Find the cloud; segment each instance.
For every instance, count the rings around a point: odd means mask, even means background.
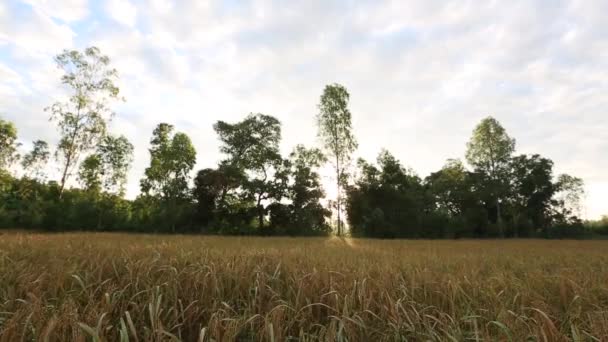
[[[24,2],[32,6],[36,10],[50,17],[59,19],[67,22],[78,21],[86,18],[89,13],[87,0],[25,0]]]
[[[488,114],[497,117],[517,141],[519,153],[538,153],[555,160],[556,170],[583,177],[591,190],[588,216],[594,217],[608,211],[605,192],[608,145],[608,120],[604,112],[608,105],[608,24],[602,15],[608,11],[606,1],[543,0],[487,1],[331,1],[313,0],[286,4],[275,0],[227,1],[172,1],[168,0],[108,1],[100,12],[84,1],[61,2],[29,1],[31,7],[11,0],[0,6],[0,72],[9,76],[0,80],[0,101],[16,124],[25,138],[41,135],[56,139],[55,129],[49,126],[42,109],[63,93],[51,57],[65,48],[99,45],[110,57],[121,76],[120,87],[128,102],[117,105],[113,129],[128,136],[136,146],[135,166],[130,176],[129,196],[134,196],[148,159],[147,147],[153,127],[160,121],[171,122],[191,136],[199,152],[197,167],[211,166],[221,158],[212,124],[217,120],[238,120],[251,111],[276,115],[283,123],[283,152],[288,152],[296,143],[317,144],[315,118],[320,93],[326,83],[340,82],[350,90],[354,127],[361,145],[356,155],[373,160],[382,147],[388,149],[423,176],[440,167],[447,158],[463,157],[466,143],[475,124]]]
[[[127,0],[107,0],[105,10],[107,11],[108,15],[118,22],[129,27],[134,27],[136,23],[137,15],[137,10],[135,6]]]

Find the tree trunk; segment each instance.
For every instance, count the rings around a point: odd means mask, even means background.
[[[258,196],[257,204],[258,216],[258,228],[260,232],[261,234],[263,229],[264,224],[263,209],[261,205],[261,196]]]
[[[498,197],[496,201],[497,209],[497,222],[499,230],[499,235],[502,239],[504,236],[504,234],[502,224],[500,206],[500,200]]]
[[[336,162],[337,184],[337,204],[336,202],[337,210],[337,224],[338,236],[342,235],[341,214],[341,196],[340,175],[340,169],[339,160],[337,156],[336,157]]]
[[[59,194],[59,199],[62,199],[62,197],[66,181],[67,177],[67,174],[70,162],[71,157],[69,156],[68,156],[66,164],[62,174],[60,185]]]

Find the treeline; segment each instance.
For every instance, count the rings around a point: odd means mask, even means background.
[[[608,233],[608,220],[584,223],[578,216],[583,190],[582,179],[566,175],[553,175],[553,161],[538,155],[515,155],[515,142],[495,119],[487,117],[475,128],[467,147],[466,159],[470,170],[459,160],[449,160],[444,167],[422,179],[387,151],[381,151],[375,163],[359,159],[354,166],[351,157],[358,145],[353,132],[348,104],[350,96],[346,88],[337,84],[327,85],[320,96],[317,118],[321,148],[297,145],[287,157],[280,154],[281,124],[273,115],[250,114],[238,122],[218,121],[214,126],[224,157],[216,167],[199,170],[192,178],[196,159],[196,150],[188,136],[167,123],[157,124],[150,141],[150,162],[140,183],[141,193],[133,201],[124,198],[127,175],[133,159],[133,147],[126,137],[112,135],[106,127],[113,115],[112,102],[123,101],[117,84],[118,72],[110,66],[110,59],[93,46],[83,51],[65,51],[56,57],[57,64],[64,72],[61,82],[70,90],[68,101],[54,103],[46,109],[61,135],[53,151],[47,142],[34,140],[32,150],[21,156],[15,124],[0,119],[0,227],[56,231],[79,230],[271,235],[327,235],[333,232],[342,235],[348,230],[353,236],[431,238],[489,237],[581,237]],[[318,169],[331,164],[335,173],[337,199],[327,202]],[[49,179],[46,170],[52,153],[61,170],[58,179]],[[76,179],[81,187],[68,187]]]

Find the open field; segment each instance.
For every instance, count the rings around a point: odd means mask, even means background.
[[[489,340],[593,341],[608,340],[608,241],[408,241],[356,240],[332,238],[247,238],[76,233],[72,234],[42,234],[4,233],[0,238],[0,341],[38,340],[59,341],[155,341],[306,340],[375,341],[432,340],[436,341]]]

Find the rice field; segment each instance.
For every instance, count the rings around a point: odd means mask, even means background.
[[[42,234],[6,232],[0,235],[0,341],[376,341],[608,341],[608,241],[488,240],[479,241],[373,240],[329,238],[271,238],[137,235],[105,233]]]

